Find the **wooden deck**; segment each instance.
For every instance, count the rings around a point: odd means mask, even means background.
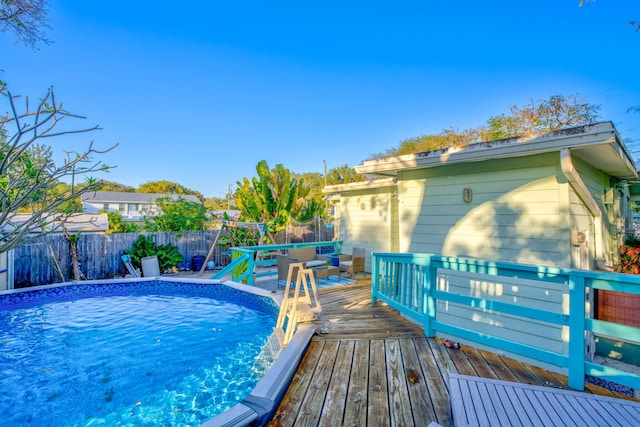
[[[447,381],[449,372],[465,375],[559,388],[567,388],[567,378],[557,374],[501,356],[466,346],[459,349],[447,349],[439,338],[426,338],[421,328],[405,320],[394,310],[382,303],[372,304],[370,296],[371,281],[362,280],[355,284],[336,286],[318,291],[324,315],[317,328],[328,327],[328,333],[315,335],[297,371],[269,426],[425,426],[434,421],[444,426],[453,425]],[[603,395],[622,397],[603,388],[589,385],[587,391]]]
[[[452,413],[456,426],[475,426],[482,427],[505,426],[552,426],[556,425],[577,427],[606,426],[625,426],[634,427],[640,425],[640,403],[592,394],[568,390],[561,390],[548,387],[461,375],[451,373],[449,377],[449,389],[451,396]]]

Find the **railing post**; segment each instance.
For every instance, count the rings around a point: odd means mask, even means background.
[[[257,254],[257,250],[251,249],[251,252],[246,254],[248,256],[247,271],[247,285],[253,286],[255,283],[255,259]]]
[[[371,277],[372,281],[371,298],[373,304],[377,301],[377,292],[379,284],[379,259],[376,253],[372,253],[372,270]]]
[[[570,388],[578,390],[584,390],[585,372],[585,306],[586,302],[585,293],[585,277],[576,272],[569,275],[569,321],[568,376],[568,384]]]
[[[436,287],[436,282],[437,278],[436,273],[437,270],[435,261],[433,260],[433,256],[429,256],[424,267],[423,274],[425,275],[424,280],[424,299],[423,303],[424,327],[425,336],[430,337],[434,337],[437,333],[433,327],[436,318],[436,300],[433,295]]]

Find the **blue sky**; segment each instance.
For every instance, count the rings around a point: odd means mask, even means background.
[[[627,113],[628,107],[640,105],[640,35],[627,21],[640,19],[640,2],[627,0],[602,0],[579,7],[579,0],[459,1],[258,1],[110,1],[62,0],[51,2],[49,38],[54,42],[35,51],[18,44],[7,34],[0,35],[0,69],[12,92],[38,98],[52,85],[66,108],[88,118],[78,125],[100,125],[104,130],[73,139],[79,149],[92,138],[99,148],[119,142],[117,149],[103,157],[106,163],[118,166],[103,178],[133,186],[160,179],[174,181],[210,197],[224,197],[228,185],[255,174],[255,165],[264,158],[272,168],[278,162],[295,172],[318,172],[344,164],[358,165],[372,153],[381,152],[407,138],[451,128],[464,129],[484,125],[489,117],[509,112],[509,107],[557,95],[580,95],[584,101],[601,106],[602,120],[612,120],[634,153],[640,156],[640,114]]]

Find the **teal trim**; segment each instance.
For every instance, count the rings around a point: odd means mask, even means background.
[[[373,283],[372,285],[371,300],[374,304],[377,300],[378,286],[373,286]],[[379,277],[379,268],[378,263],[372,263],[372,277]]]
[[[639,279],[638,276],[631,275],[627,274],[621,274],[620,280],[614,280],[606,281],[602,279],[593,279],[589,280],[589,287],[592,287],[596,289],[608,290],[633,294],[640,294],[640,280],[634,280],[633,282],[629,282],[619,281],[625,278],[632,279]]]
[[[571,274],[569,280],[569,310],[570,314],[569,325],[569,362],[568,383],[570,388],[581,390],[584,388],[585,366],[585,318],[586,300],[584,283],[585,283],[584,277],[576,274]]]
[[[589,362],[586,362],[586,374],[630,387],[637,390],[640,389],[640,377],[636,375],[610,367],[605,366]]]
[[[442,299],[454,303],[476,308],[498,312],[508,313],[516,316],[543,321],[559,325],[569,325],[569,316],[563,314],[520,306],[515,305],[511,303],[506,303],[482,298],[478,298],[438,291],[433,292],[433,299]]]
[[[373,252],[372,257],[372,301],[381,300],[404,315],[422,324],[426,335],[449,334],[473,344],[499,350],[557,367],[568,372],[569,387],[584,390],[584,378],[586,374],[640,389],[640,376],[586,361],[586,353],[588,332],[640,345],[640,328],[617,324],[588,318],[586,312],[586,289],[601,289],[640,295],[640,276],[625,274],[579,270],[440,256],[432,254],[406,254]],[[466,273],[451,276],[458,281],[472,273],[473,282],[498,282],[521,283],[524,288],[530,282],[517,282],[522,279],[539,283],[556,294],[568,296],[568,314],[527,306],[526,298],[514,298],[512,302],[494,300],[489,297],[476,297],[470,288],[468,294],[461,294],[444,287],[449,279],[438,288],[438,275],[446,275],[448,271]],[[442,322],[439,315],[439,301],[458,305],[463,308],[489,313],[496,316],[512,316],[523,321],[531,320],[568,329],[568,335],[549,337],[539,333],[532,342],[525,341],[529,336],[523,331],[509,329],[508,339],[497,334],[506,330],[499,326],[478,322],[479,327],[473,330],[475,320],[448,315],[449,323]],[[566,309],[566,300],[556,296],[555,302]],[[548,307],[553,301],[541,301],[534,304]],[[520,334],[523,339],[516,343],[514,334]],[[559,353],[546,348],[560,348]],[[460,318],[465,323],[456,324]]]
[[[384,302],[394,309],[399,311],[405,316],[414,321],[421,324],[424,323],[424,316],[423,316],[416,312],[408,310],[400,304],[395,301],[391,300],[386,297],[381,295],[380,300]]]
[[[235,267],[234,263],[231,263],[226,266],[212,275],[211,279],[219,279],[232,272]]]
[[[568,364],[568,357],[553,352],[524,344],[477,332],[467,329],[441,323],[436,323],[435,326],[438,332],[457,336],[466,340],[476,342],[489,347],[499,348],[502,350],[517,354],[521,354],[536,360],[560,367],[566,368]]]
[[[437,309],[435,292],[437,291],[437,269],[431,267],[431,259],[425,266],[428,270],[427,276],[423,279],[425,280],[424,287],[425,288],[424,295],[425,302],[424,306],[426,311],[425,335],[429,337],[435,337],[436,335]]]
[[[601,320],[593,319],[586,319],[585,321],[586,329],[593,332],[595,334],[601,336],[611,337],[625,341],[639,343],[640,341],[640,329],[632,326],[623,325]]]
[[[304,243],[278,244],[238,247],[231,247],[229,253],[231,254],[232,262],[213,275],[211,279],[219,279],[232,272],[232,280],[244,282],[249,285],[255,285],[255,277],[264,277],[277,276],[277,271],[257,273],[255,267],[259,265],[265,266],[273,266],[277,262],[274,260],[262,260],[256,261],[256,256],[258,252],[267,253],[285,251],[291,248],[314,247],[324,247],[331,246],[333,249],[333,254],[338,253],[342,243],[341,239],[336,241],[310,242]],[[324,255],[331,255],[332,253],[328,253]],[[246,263],[246,267],[242,265]]]

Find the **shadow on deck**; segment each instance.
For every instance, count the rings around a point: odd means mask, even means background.
[[[323,319],[317,323],[318,330],[326,326],[328,333],[314,336],[296,373],[269,426],[426,426],[433,421],[445,426],[452,425],[448,380],[450,373],[559,388],[567,388],[567,377],[488,352],[465,346],[460,349],[451,349],[444,346],[441,338],[426,338],[421,328],[401,317],[397,312],[381,302],[373,304],[370,296],[371,280],[363,279],[354,284],[331,287],[319,290],[319,298],[323,308]],[[608,396],[625,397],[596,386],[586,384],[587,392]]]

